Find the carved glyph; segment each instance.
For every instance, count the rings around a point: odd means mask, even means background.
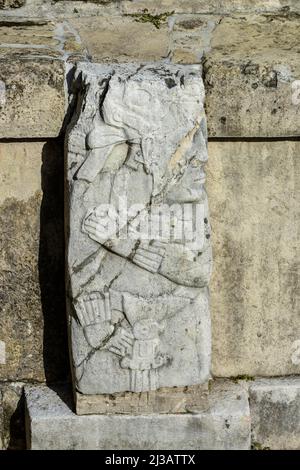
[[[106,65],[78,64],[74,83],[77,88],[77,107],[68,130],[66,140],[67,162],[66,176],[67,226],[68,309],[71,351],[75,384],[78,391],[87,394],[111,393],[124,391],[141,392],[166,387],[191,385],[205,382],[209,378],[210,364],[210,321],[208,301],[208,284],[212,268],[209,217],[206,192],[204,166],[207,160],[207,143],[203,85],[199,66],[135,65]]]

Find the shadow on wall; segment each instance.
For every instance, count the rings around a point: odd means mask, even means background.
[[[62,138],[46,142],[43,148],[41,173],[43,197],[41,205],[40,216],[39,274],[42,309],[44,322],[43,345],[43,356],[46,382],[51,383],[65,381],[70,378],[65,299],[65,257],[64,234],[64,147]]]
[[[43,335],[41,347],[43,354],[43,365],[46,382],[53,388],[62,383],[70,382],[70,373],[67,332],[67,325],[65,301],[65,264],[64,259],[65,255],[64,238],[64,145],[62,139],[51,139],[44,144],[42,154],[41,183],[43,193],[40,208],[40,234],[38,251],[38,264],[42,318],[40,320],[43,325]],[[25,428],[24,424],[25,410],[25,400],[23,391],[20,395],[16,408],[13,404],[11,409],[7,410],[10,432],[9,450],[20,450],[25,448]],[[37,346],[40,339],[36,338]]]

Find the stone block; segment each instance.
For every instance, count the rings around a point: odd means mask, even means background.
[[[230,383],[216,385],[211,391],[207,400],[202,408],[191,409],[187,414],[115,415],[97,415],[77,416],[71,410],[68,403],[68,396],[64,390],[52,390],[46,386],[34,387],[26,387],[27,421],[27,445],[29,449],[45,450],[62,449],[83,450],[88,449],[92,450],[103,449],[153,450],[178,449],[186,450],[217,449],[250,449],[250,418],[247,394],[241,386]]]
[[[1,310],[0,319],[0,336],[2,355],[0,363],[0,380],[20,381],[25,380],[57,380],[66,377],[68,364],[66,338],[64,278],[63,191],[63,165],[62,144],[53,142],[0,143],[0,218],[1,222],[0,253]]]
[[[66,22],[52,22],[47,19],[7,18],[1,20],[0,39],[0,138],[45,138],[58,136],[61,132],[66,113],[67,99],[66,92],[65,75],[68,69],[66,65],[67,60],[83,58],[84,53],[78,37]]]
[[[250,404],[252,428],[252,448],[257,449],[290,450],[300,450],[300,377],[289,377],[289,378],[262,380],[255,381],[249,388]]]
[[[69,23],[76,29],[88,51],[90,59],[94,62],[145,62],[158,61],[167,57],[169,50],[169,43],[168,28],[165,23],[158,29],[150,22],[145,23],[139,22],[137,18],[127,17],[108,17],[69,18]]]
[[[206,108],[209,132],[210,137],[282,137],[299,135],[299,88],[300,66],[298,44],[300,37],[300,30],[298,26],[298,20],[292,15],[285,14],[279,15],[264,15],[224,17],[211,34],[210,48],[205,57],[203,73],[207,97],[206,102]]]
[[[40,58],[31,60],[17,60],[16,57],[10,56],[9,58],[5,57],[0,58],[1,69],[0,73],[1,95],[1,99],[0,138],[20,138],[33,137],[37,138],[54,137],[59,135],[63,123],[65,112],[65,102],[64,79],[65,70],[64,64],[61,60]]]
[[[300,195],[300,141],[284,141],[280,142],[209,142],[209,162],[207,168],[207,189],[210,201],[213,239],[214,266],[211,284],[211,300],[213,343],[213,375],[218,376],[271,376],[300,374],[300,363],[296,353],[300,338],[299,305],[299,239],[300,217],[299,205]]]

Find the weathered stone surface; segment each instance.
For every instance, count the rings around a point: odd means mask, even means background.
[[[209,52],[211,49],[211,42],[214,30],[220,22],[222,17],[215,15],[177,15],[173,21],[172,31],[170,33],[171,42],[170,51],[170,58],[172,62],[186,64],[201,63],[204,58]]]
[[[300,450],[300,378],[292,378],[261,380],[257,380],[249,389],[252,430],[252,445],[254,449],[296,450]]]
[[[163,25],[159,30],[151,23],[141,23],[130,17],[92,17],[88,18],[70,18],[69,23],[76,29],[88,51],[89,56],[93,62],[146,62],[160,60],[167,57],[169,50],[169,39],[167,26]]]
[[[299,135],[299,100],[293,102],[294,89],[293,84],[300,76],[300,55],[298,45],[300,38],[300,30],[298,26],[298,20],[288,15],[262,15],[242,17],[225,17],[218,25],[211,36],[210,49],[206,56],[204,67],[204,79],[207,96],[206,105],[209,127],[209,135],[220,137],[236,136],[245,137],[263,137],[290,136]]]
[[[83,395],[77,392],[75,395],[76,411],[77,415],[96,414],[140,414],[167,413],[174,414],[187,412],[189,408],[202,404],[205,397],[205,393],[208,389],[208,384],[204,384],[188,387],[181,387],[166,388],[148,392],[136,393],[127,392],[108,395]]]
[[[26,387],[27,419],[27,448],[44,450],[51,449],[136,449],[161,449],[250,449],[250,417],[247,393],[240,386],[228,383],[216,385],[200,408],[192,409],[187,414],[117,415],[99,415],[77,416],[70,409],[68,405],[68,395],[62,390],[54,391],[46,387]]]
[[[300,362],[295,355],[300,336],[299,307],[299,240],[300,214],[299,210],[300,186],[300,141],[280,142],[209,142],[210,157],[207,172],[207,188],[210,201],[213,232],[214,268],[211,284],[211,301],[213,336],[213,374],[217,376],[274,376],[300,373]]]
[[[0,383],[0,450],[6,449],[15,450],[25,449],[26,445],[25,440],[24,411],[24,402],[22,394],[23,392],[23,383]]]
[[[2,361],[0,361],[0,380],[42,380],[46,378],[50,381],[65,378],[67,371],[66,324],[65,319],[63,213],[63,166],[62,143],[30,142],[26,143],[1,143],[0,148],[0,219],[2,228],[0,238],[0,283],[1,287],[0,318],[0,340],[2,344]]]
[[[66,111],[67,100],[65,86],[66,60],[73,60],[84,57],[84,50],[77,35],[67,23],[52,22],[47,19],[1,19],[0,37],[0,138],[42,138],[58,136],[62,128]]]
[[[77,114],[67,134],[68,163],[67,174],[69,214],[70,226],[67,226],[68,256],[70,333],[76,386],[78,391],[85,394],[107,394],[126,391],[141,392],[165,387],[193,385],[205,382],[210,376],[210,323],[207,287],[211,271],[210,228],[206,194],[203,186],[205,179],[203,168],[207,160],[205,113],[203,108],[204,92],[199,67],[136,65],[113,66],[81,64],[77,71],[82,92]],[[155,220],[165,225],[164,233]]]
[[[20,138],[27,137],[48,137],[57,136],[60,132],[64,117],[65,112],[64,77],[64,64],[59,60],[51,60],[41,58],[37,60],[26,60],[21,63],[15,59],[9,60],[2,58],[0,61],[1,67],[0,76],[2,92],[0,124],[0,137],[5,138],[16,137]]]
[[[173,11],[177,13],[199,13],[222,14],[254,12],[275,12],[279,10],[299,11],[300,9],[298,0],[212,0],[208,1],[206,0],[126,0],[122,2],[122,10],[126,13],[143,13],[145,9],[151,14],[155,15],[163,13],[167,11]]]
[[[26,3],[26,0],[0,0],[0,9],[13,8],[18,8],[22,6]]]

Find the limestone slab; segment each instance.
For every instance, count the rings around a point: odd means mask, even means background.
[[[68,130],[66,139],[67,157],[67,207],[68,287],[71,347],[76,389],[81,393],[91,395],[130,391],[144,392],[164,387],[196,385],[206,382],[210,376],[210,321],[207,288],[211,271],[211,252],[208,204],[204,184],[205,180],[204,167],[207,160],[206,125],[203,103],[204,93],[199,66],[143,65],[104,65],[80,64],[77,69],[78,85],[82,91],[75,116]]]
[[[289,450],[300,450],[300,377],[289,378],[262,380],[257,380],[249,387],[250,404],[252,428],[252,442],[253,448],[260,449]]]
[[[247,394],[242,387],[230,383],[218,385],[202,409],[195,409],[185,414],[117,415],[99,415],[77,416],[70,409],[68,403],[68,395],[62,390],[52,390],[45,386],[37,387],[26,387],[27,421],[27,448],[40,450],[67,449],[77,450],[92,449],[118,449],[151,450],[160,449],[194,449],[250,449],[250,420]]]
[[[209,142],[210,157],[207,172],[207,188],[210,201],[213,232],[214,269],[211,284],[211,300],[213,335],[213,373],[217,376],[271,376],[300,374],[300,361],[296,358],[300,337],[299,308],[299,239],[300,219],[299,204],[300,192],[300,141],[283,141],[279,142]]]

